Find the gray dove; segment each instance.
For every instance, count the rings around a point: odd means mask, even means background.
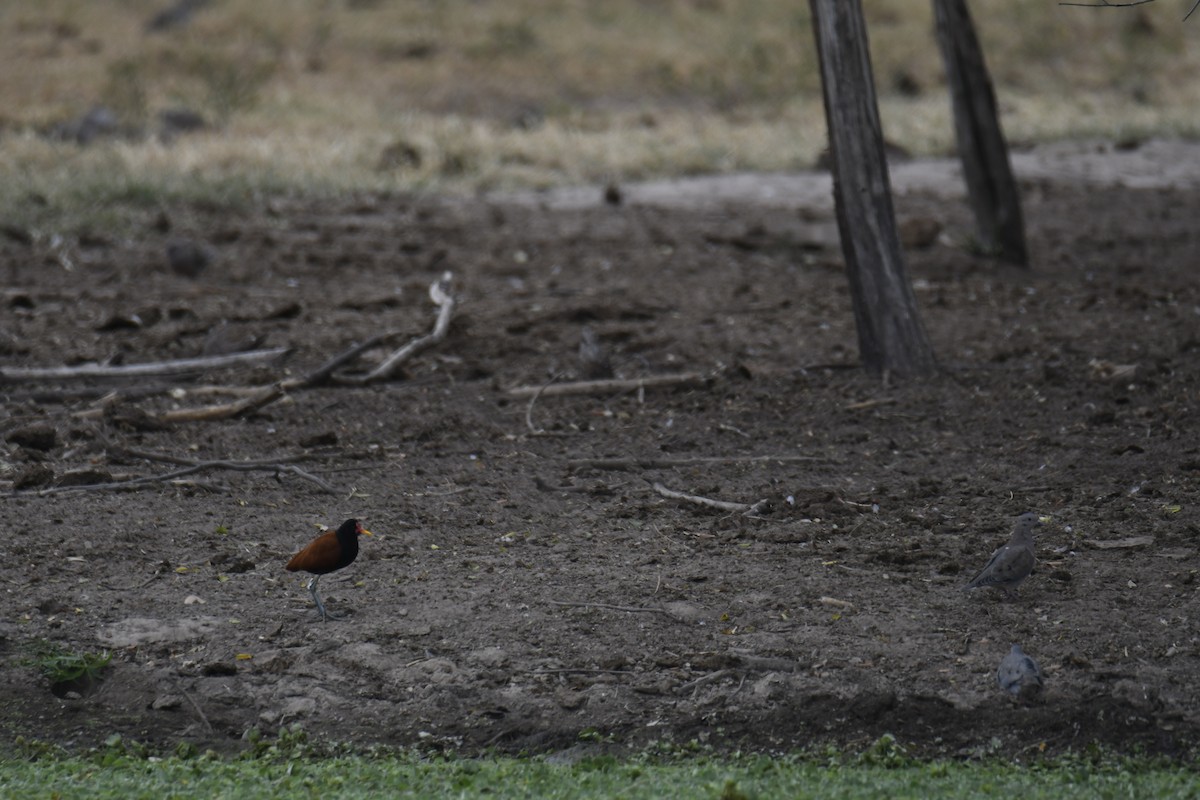
[[[1042,525],[1036,513],[1027,512],[1018,517],[1010,541],[994,552],[987,564],[963,589],[967,591],[982,587],[992,586],[1002,589],[1008,598],[1015,597],[1017,588],[1031,573],[1035,564],[1034,541],[1033,530]]]
[[[608,355],[594,330],[589,326],[585,325],[581,332],[581,340],[579,348],[579,358],[581,365],[582,376],[586,380],[595,380],[613,378],[613,372]]]
[[[1023,652],[1019,645],[1013,644],[1009,653],[1002,659],[996,674],[997,683],[1001,689],[1022,702],[1032,702],[1040,696],[1043,690],[1043,679],[1041,671],[1035,660]]]

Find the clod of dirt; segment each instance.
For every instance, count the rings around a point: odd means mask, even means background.
[[[211,329],[206,336],[202,348],[202,355],[207,356],[223,355],[248,351],[256,348],[261,345],[265,338],[264,336],[243,332],[241,334],[225,321]]]
[[[237,669],[235,665],[229,662],[218,661],[216,662],[210,662],[204,665],[201,669],[202,674],[209,677],[218,676],[232,676],[237,674]]]
[[[71,607],[56,598],[49,598],[37,604],[37,610],[41,613],[47,615],[55,614],[70,610]]]
[[[104,411],[104,418],[115,426],[126,431],[143,432],[157,431],[165,429],[166,425],[142,409],[135,406],[120,404],[114,404],[106,407]]]
[[[297,443],[300,447],[311,448],[326,446],[335,446],[338,442],[338,438],[337,433],[331,430],[326,430],[298,439]]]
[[[186,641],[210,636],[217,627],[214,620],[206,619],[168,620],[140,617],[130,617],[99,632],[98,639],[111,648],[122,648],[154,643],[164,643]]]
[[[903,246],[909,249],[921,249],[928,248],[936,242],[942,231],[943,227],[940,221],[931,217],[919,216],[904,218],[898,224],[898,234]]]
[[[48,451],[54,448],[58,442],[57,431],[51,425],[44,423],[32,423],[17,428],[9,432],[6,438],[10,442],[33,450]]]
[[[205,244],[188,239],[178,239],[169,243],[166,248],[166,256],[168,265],[173,272],[183,277],[195,279],[213,262],[213,253]]]
[[[108,470],[86,467],[65,472],[57,480],[57,486],[81,486],[113,482],[113,476]]]
[[[182,698],[176,695],[163,695],[155,698],[151,705],[152,710],[171,710],[182,706]]]
[[[161,320],[163,315],[161,309],[153,307],[148,307],[129,313],[114,313],[95,329],[99,332],[107,332],[123,330],[133,330],[151,327]]]
[[[22,468],[13,478],[13,489],[20,490],[39,488],[51,484],[56,477],[52,468],[40,463],[31,463]]]
[[[49,685],[51,693],[62,699],[80,699],[93,693],[100,688],[102,681],[99,677],[89,674],[85,674],[80,677],[64,681],[53,682]]]

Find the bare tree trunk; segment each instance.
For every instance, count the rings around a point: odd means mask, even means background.
[[[958,148],[976,221],[977,237],[981,247],[1007,261],[1024,266],[1029,264],[1019,192],[1011,170],[1007,145],[998,117],[993,87],[965,0],[933,0],[937,36],[950,89]]]
[[[862,360],[869,373],[917,376],[932,373],[937,366],[920,320],[914,295],[906,273],[896,226],[861,0],[810,0],[819,56],[830,144],[836,210],[843,252],[846,262]]]

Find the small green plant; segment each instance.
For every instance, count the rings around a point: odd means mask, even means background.
[[[895,769],[911,767],[916,763],[909,755],[906,749],[901,745],[893,734],[886,733],[881,736],[859,755],[858,764],[865,766],[882,767],[888,769]]]
[[[86,679],[93,679],[111,663],[112,655],[108,649],[97,653],[70,650],[59,644],[43,640],[34,647],[34,655],[25,662],[30,665],[36,666],[44,677],[53,685]]]

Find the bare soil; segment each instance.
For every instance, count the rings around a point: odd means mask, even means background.
[[[103,415],[87,414],[111,383],[4,382],[3,459],[13,490],[3,499],[0,689],[2,732],[84,748],[114,733],[167,748],[180,741],[236,750],[252,726],[269,733],[293,722],[335,741],[550,753],[584,741],[637,748],[659,743],[779,750],[823,743],[858,746],[890,731],[918,752],[954,755],[1064,751],[1094,742],[1176,755],[1195,745],[1199,729],[1200,449],[1193,427],[1200,396],[1200,198],[1195,187],[1024,170],[1022,182],[1034,268],[1024,272],[971,253],[969,210],[951,180],[903,187],[896,205],[909,242],[908,264],[943,371],[935,380],[881,383],[857,369],[855,334],[828,195],[813,191],[728,196],[682,183],[673,197],[630,186],[606,203],[599,188],[571,196],[267,198],[255,209],[177,208],[129,238],[97,231],[62,250],[10,231],[1,241],[3,363],[12,366],[142,362],[199,355],[212,328],[226,321],[227,340],[293,348],[285,363],[173,379],[175,394],[138,394],[158,379],[123,383]],[[155,413],[229,400],[197,387],[258,385],[307,372],[357,341],[395,327],[417,337],[434,321],[427,286],[451,269],[460,301],[447,340],[412,359],[396,379],[366,387],[331,385],[299,391],[239,419],[154,426]],[[323,579],[323,597],[346,618],[319,623],[301,577],[282,566],[318,529],[351,516],[374,530],[353,566]],[[595,329],[619,378],[701,371],[701,386],[517,399],[508,389],[581,378],[577,347],[585,324]],[[1051,517],[1038,539],[1039,566],[1015,600],[960,589],[1028,509]],[[213,470],[134,488],[43,492],[62,483],[163,475],[178,466],[106,451],[105,440],[140,451],[197,460],[288,459],[334,486],[335,495],[291,472]],[[42,638],[69,650],[115,653],[100,682],[55,693],[27,658]],[[1039,660],[1047,678],[1044,703],[1017,707],[997,691],[993,673],[1013,641]],[[180,234],[206,240],[217,258],[194,279],[168,269],[164,246]],[[653,485],[768,508],[752,517],[661,497]],[[796,186],[828,185],[816,174],[792,177]],[[363,370],[387,352],[381,347],[351,366]],[[742,179],[754,190],[778,178]]]

